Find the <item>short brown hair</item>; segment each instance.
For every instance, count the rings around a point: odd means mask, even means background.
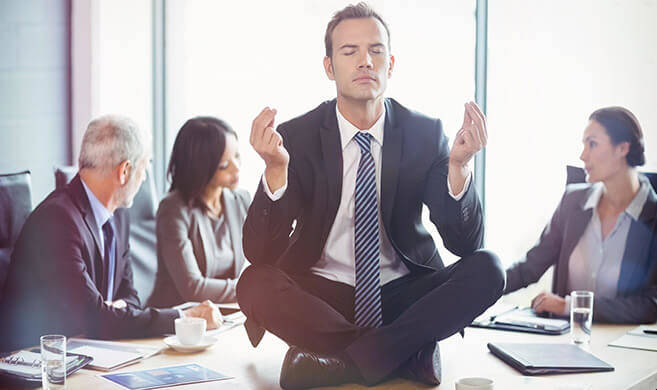
[[[604,127],[608,136],[609,136],[613,145],[617,145],[623,142],[629,142],[629,151],[625,158],[630,167],[640,166],[645,164],[645,150],[642,129],[637,119],[633,113],[624,107],[615,106],[598,109],[590,115],[589,120],[594,120]]]
[[[387,25],[380,15],[375,12],[366,2],[360,2],[355,5],[349,5],[343,9],[335,13],[329,22],[326,29],[324,41],[325,40],[326,56],[331,58],[333,45],[332,38],[332,34],[336,27],[341,21],[349,19],[366,18],[374,18],[380,22],[384,27],[386,31],[388,39],[388,48],[390,51],[390,32]]]

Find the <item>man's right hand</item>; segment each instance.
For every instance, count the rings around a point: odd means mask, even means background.
[[[196,306],[190,308],[183,311],[185,317],[195,317],[202,318],[206,320],[206,327],[208,330],[212,329],[216,329],[220,327],[223,322],[221,314],[215,305],[211,301],[207,300]]]
[[[274,129],[274,121],[277,110],[265,107],[253,121],[250,137],[250,143],[266,164],[265,175],[269,189],[272,193],[284,186],[287,181],[287,173],[289,161],[289,155],[283,144],[282,136]]]

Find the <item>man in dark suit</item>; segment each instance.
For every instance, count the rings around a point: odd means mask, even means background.
[[[0,350],[5,351],[38,344],[40,336],[46,334],[82,335],[102,339],[141,337],[173,332],[173,320],[181,315],[206,318],[209,327],[217,327],[221,317],[217,310],[208,301],[187,310],[142,308],[133,284],[129,245],[129,221],[125,207],[129,207],[145,176],[145,170],[150,158],[149,137],[127,118],[107,116],[91,121],[84,135],[79,161],[80,171],[67,186],[51,193],[31,214],[24,225],[13,252],[0,310],[0,323],[2,327]]]
[[[383,20],[364,3],[338,11],[327,26],[325,72],[336,84],[337,98],[274,129],[275,110],[265,108],[253,121],[250,142],[266,163],[265,173],[250,208],[243,231],[244,252],[253,265],[244,272],[237,286],[238,302],[247,316],[247,332],[256,346],[265,328],[291,345],[283,364],[280,381],[283,388],[302,388],[361,381],[371,385],[395,374],[433,385],[440,383],[440,356],[437,342],[459,331],[500,297],[504,286],[504,273],[496,256],[480,249],[483,241],[483,219],[479,200],[472,183],[468,162],[487,142],[485,118],[475,103],[466,103],[463,126],[450,150],[440,122],[412,111],[383,95],[394,65],[394,57],[389,54],[389,33]],[[447,248],[463,258],[445,268],[431,237],[421,222],[422,204],[426,204]]]

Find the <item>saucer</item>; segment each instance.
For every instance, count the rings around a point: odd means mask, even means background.
[[[173,336],[167,337],[163,340],[165,344],[177,351],[182,352],[196,352],[204,350],[213,345],[219,340],[214,337],[209,335],[205,335],[199,344],[193,345],[182,345],[175,335]]]

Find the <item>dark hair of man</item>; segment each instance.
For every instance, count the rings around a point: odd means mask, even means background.
[[[231,134],[237,138],[235,131],[223,120],[212,117],[195,117],[187,121],[181,128],[176,137],[170,159],[167,175],[171,183],[170,191],[177,190],[185,202],[191,207],[199,207],[205,210],[207,207],[200,197],[217,170],[225,149],[227,134]]]
[[[335,13],[329,22],[326,29],[324,41],[325,41],[326,55],[329,59],[332,55],[333,44],[332,39],[332,34],[338,24],[342,21],[347,19],[368,18],[374,18],[380,22],[385,28],[388,39],[388,50],[390,50],[390,33],[387,25],[380,15],[375,12],[366,2],[360,2],[355,5],[349,5],[343,9]]]
[[[634,114],[627,109],[619,106],[598,109],[590,115],[589,120],[594,120],[604,127],[608,136],[609,136],[613,145],[617,145],[623,142],[629,142],[629,151],[625,158],[630,167],[640,166],[645,164],[645,152],[643,134],[640,124]]]

